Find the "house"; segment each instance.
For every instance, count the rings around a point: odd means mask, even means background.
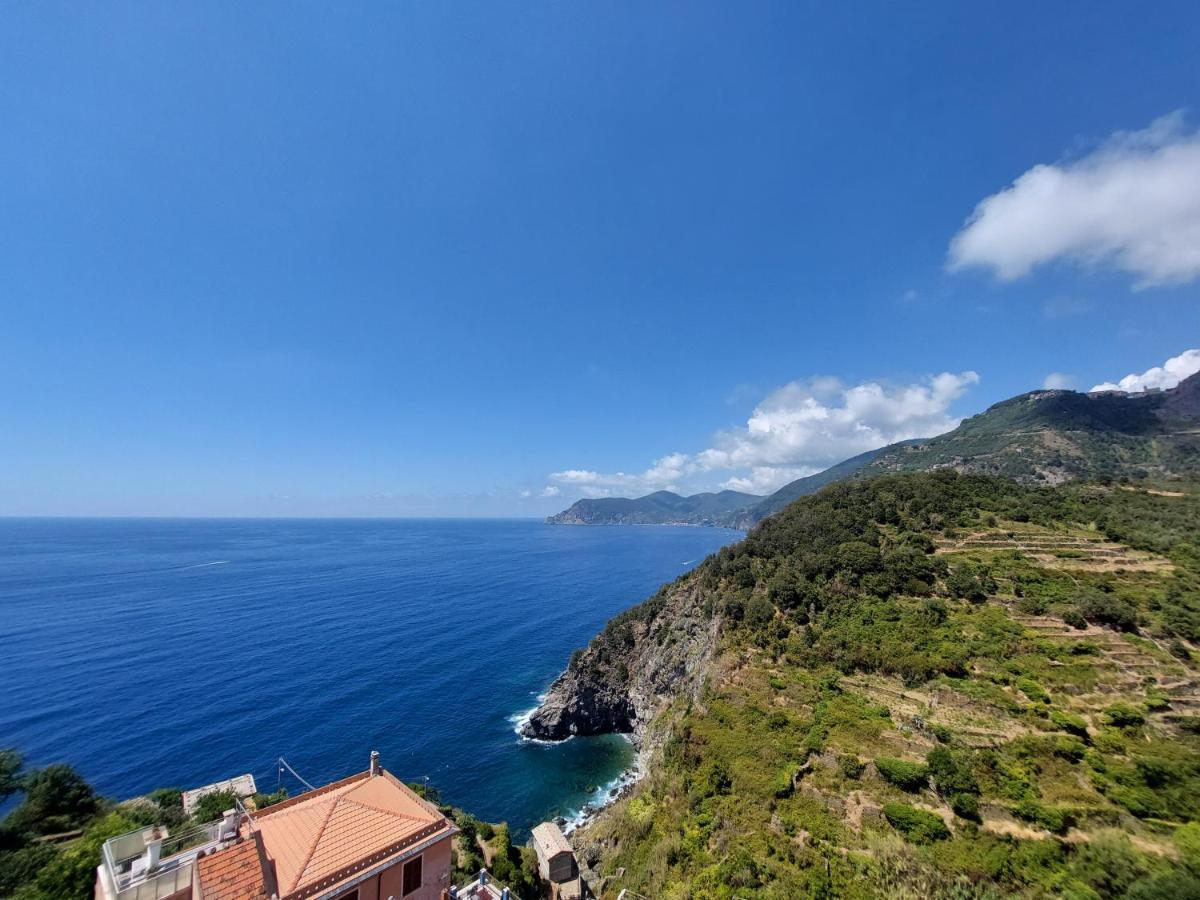
[[[543,822],[533,829],[531,841],[537,857],[539,874],[542,880],[549,885],[551,900],[576,900],[586,894],[572,847],[558,826],[553,822]]]
[[[145,829],[107,841],[97,877],[96,900],[344,900],[439,900],[449,892],[451,869],[451,844],[458,829],[439,811],[379,765],[378,753],[372,753],[369,770],[256,812],[232,811],[222,820],[178,838],[193,845],[164,856],[163,843],[171,838],[160,828]]]

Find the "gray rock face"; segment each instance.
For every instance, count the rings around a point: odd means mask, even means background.
[[[720,619],[705,606],[703,593],[694,574],[634,610],[615,619],[552,685],[544,700],[522,728],[524,736],[545,740],[561,740],[574,735],[629,734],[645,756],[647,727],[663,706],[679,695],[697,697],[716,649]]]
[[[629,733],[633,731],[636,714],[629,697],[620,689],[588,674],[575,669],[569,669],[555,681],[543,702],[523,726],[522,731],[525,736],[545,740],[563,740],[575,735],[585,736],[612,733]]]

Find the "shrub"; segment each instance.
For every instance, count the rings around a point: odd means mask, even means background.
[[[972,772],[968,761],[963,753],[952,751],[945,747],[937,747],[927,755],[928,772],[934,778],[938,793],[944,797],[951,797],[957,794],[979,794],[979,786]]]
[[[839,769],[844,776],[850,779],[859,779],[862,775],[866,767],[866,764],[853,755],[847,754],[838,755],[838,765]]]
[[[979,821],[979,804],[976,795],[971,793],[956,793],[951,796],[949,801],[951,808],[959,817],[973,821]]]
[[[1141,711],[1128,704],[1118,703],[1110,706],[1106,709],[1103,715],[1105,723],[1114,727],[1123,728],[1139,726],[1145,724],[1145,718]]]
[[[1061,834],[1065,832],[1073,821],[1065,811],[1054,807],[1046,806],[1032,799],[1027,799],[1020,802],[1014,810],[1015,816],[1038,825],[1055,834]]]
[[[1147,693],[1145,704],[1147,710],[1153,712],[1159,712],[1167,710],[1171,708],[1171,704],[1169,696],[1159,691],[1151,691]]]
[[[254,794],[253,799],[256,809],[262,809],[279,803],[287,799],[289,795],[287,788],[282,787],[276,792],[267,794],[261,793]]]
[[[1061,710],[1053,710],[1049,713],[1051,722],[1061,729],[1080,738],[1088,739],[1087,722],[1081,717]]]
[[[1125,835],[1113,831],[1105,830],[1096,834],[1093,840],[1080,845],[1076,853],[1075,866],[1081,878],[1104,897],[1127,897],[1130,886],[1146,873],[1145,861],[1134,849]]]
[[[918,791],[926,785],[928,770],[924,764],[886,757],[882,757],[875,760],[876,767],[882,777],[889,782],[906,791],[913,792]]]
[[[1110,626],[1118,630],[1130,632],[1137,630],[1137,614],[1133,606],[1125,600],[1099,592],[1088,592],[1076,598],[1076,606],[1079,613],[1088,621]]]
[[[794,790],[793,772],[790,768],[778,771],[775,776],[773,782],[773,794],[777,799],[781,799],[791,796]]]
[[[1017,688],[1028,697],[1031,701],[1047,704],[1051,703],[1051,698],[1047,691],[1039,684],[1031,679],[1027,678],[1019,678],[1016,683]]]
[[[1077,610],[1073,609],[1064,613],[1062,617],[1064,622],[1071,627],[1081,630],[1086,629],[1088,625],[1087,619]]]
[[[923,844],[950,838],[950,832],[944,821],[938,816],[925,810],[921,810],[904,803],[887,803],[883,808],[883,814],[892,827],[910,841]]]
[[[980,579],[964,568],[957,568],[946,578],[946,588],[952,597],[968,600],[973,603],[980,603],[986,600],[987,593]]]
[[[217,791],[205,795],[198,800],[193,811],[194,818],[200,822],[211,822],[222,818],[226,810],[234,808],[239,798],[233,791]]]

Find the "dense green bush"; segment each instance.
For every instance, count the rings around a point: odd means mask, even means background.
[[[1032,701],[1045,704],[1051,704],[1051,698],[1049,694],[1042,686],[1032,679],[1023,677],[1017,680],[1016,685],[1021,692],[1025,694]]]
[[[1072,823],[1072,818],[1067,812],[1059,808],[1045,805],[1033,799],[1024,799],[1014,809],[1014,814],[1020,818],[1037,825],[1055,834],[1065,833]]]
[[[1118,703],[1109,706],[1104,712],[1103,718],[1106,724],[1119,728],[1125,728],[1141,726],[1145,723],[1145,716],[1140,710],[1128,704]]]
[[[225,812],[230,809],[234,809],[239,799],[233,791],[216,791],[205,795],[198,800],[193,811],[193,817],[199,822],[211,822],[222,818]]]
[[[1083,739],[1088,739],[1087,723],[1082,717],[1060,710],[1051,710],[1050,715],[1050,721],[1063,730]]]
[[[883,813],[889,824],[907,839],[914,842],[923,844],[950,838],[950,832],[944,821],[938,815],[901,803],[886,803],[883,808]]]
[[[1077,612],[1086,621],[1109,626],[1118,630],[1129,632],[1135,632],[1138,626],[1136,609],[1128,602],[1115,596],[1098,591],[1089,591],[1078,596],[1075,601]]]
[[[926,786],[928,773],[928,769],[924,764],[886,757],[880,757],[875,759],[876,768],[882,778],[906,791],[915,792]]]
[[[954,813],[962,818],[974,821],[980,821],[978,797],[972,793],[955,793],[949,797],[949,803]]]

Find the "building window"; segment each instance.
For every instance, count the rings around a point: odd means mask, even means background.
[[[358,888],[356,888],[350,892],[340,896],[337,900],[358,900],[359,896]]]
[[[422,857],[418,856],[404,864],[402,882],[402,896],[407,896],[420,888],[422,881]]]

